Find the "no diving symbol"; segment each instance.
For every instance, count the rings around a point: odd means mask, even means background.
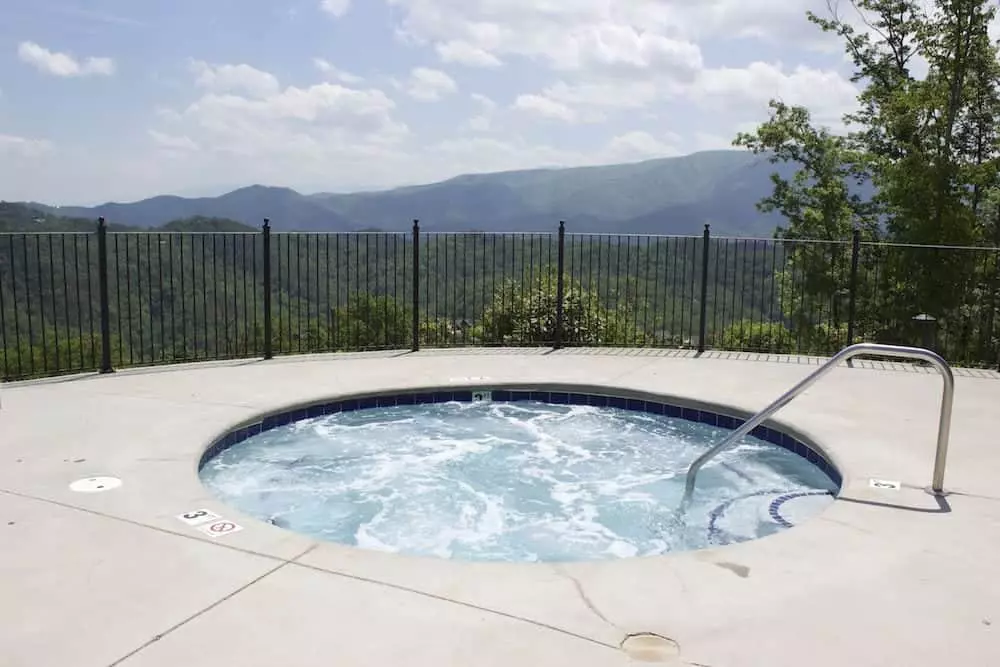
[[[213,538],[221,537],[243,530],[242,526],[227,520],[220,520],[200,527],[197,529]]]

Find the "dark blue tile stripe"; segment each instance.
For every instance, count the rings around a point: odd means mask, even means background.
[[[455,390],[355,398],[314,405],[268,416],[261,421],[228,433],[210,446],[201,459],[201,465],[228,448],[259,433],[302,420],[347,411],[402,405],[442,403],[452,401],[472,401],[472,390]],[[496,402],[537,401],[557,404],[586,405],[652,413],[675,419],[683,419],[733,431],[744,422],[743,418],[667,403],[602,395],[555,391],[523,390],[494,390],[491,397]],[[806,459],[818,467],[840,488],[842,476],[824,456],[793,436],[770,427],[759,426],[751,432],[752,436],[792,452]]]

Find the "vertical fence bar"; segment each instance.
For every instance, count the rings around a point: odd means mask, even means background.
[[[263,334],[264,338],[263,345],[264,359],[268,360],[273,358],[272,321],[271,261],[271,233],[270,220],[265,217],[262,232],[262,262],[263,284]]]
[[[556,314],[553,348],[559,350],[562,346],[563,341],[564,311],[564,307],[563,303],[564,299],[565,283],[564,279],[565,263],[565,222],[560,220],[557,239],[557,272]]]
[[[860,229],[854,228],[852,236],[852,247],[849,289],[848,320],[847,337],[846,345],[851,346],[855,340],[856,316],[856,305],[859,259],[861,235]]]
[[[100,370],[102,374],[112,373],[111,354],[111,334],[108,264],[107,229],[105,217],[99,217],[97,233],[98,241],[98,261],[100,312],[100,325],[102,344],[102,352]]]
[[[419,312],[420,296],[420,258],[419,253],[420,233],[419,220],[414,220],[412,230],[412,337],[411,350],[416,353],[420,348],[420,316]]]
[[[710,229],[710,225],[706,223],[704,229],[702,243],[702,254],[700,302],[700,308],[698,353],[704,353],[707,334],[707,298],[708,288]]]

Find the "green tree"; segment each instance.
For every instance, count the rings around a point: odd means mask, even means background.
[[[338,349],[402,348],[410,346],[412,334],[411,330],[412,322],[411,312],[393,298],[385,295],[362,294],[351,298],[345,307],[335,309],[333,318]],[[322,335],[317,331],[312,334],[319,339]]]
[[[756,154],[767,154],[771,163],[790,162],[799,166],[792,179],[786,179],[777,173],[772,174],[773,192],[758,203],[758,209],[764,212],[780,212],[789,223],[777,229],[778,238],[837,241],[848,238],[855,227],[860,225],[872,236],[876,228],[871,212],[871,204],[850,190],[851,182],[860,183],[866,175],[859,157],[849,146],[846,138],[832,134],[828,128],[814,128],[808,109],[773,100],[769,103],[770,117],[755,132],[739,134],[733,142],[735,146],[747,148]]]
[[[557,288],[558,272],[550,268],[531,280],[523,282],[508,280],[495,291],[492,302],[485,311],[479,331],[480,338],[487,344],[552,344],[556,338],[558,292]],[[602,306],[598,295],[583,288],[580,282],[567,275],[564,278],[562,341],[566,344],[603,345],[624,345],[638,337],[627,312]]]
[[[800,106],[790,106],[778,101],[770,101],[770,118],[753,133],[740,133],[733,143],[757,154],[766,154],[772,163],[787,162],[797,165],[798,169],[790,179],[772,173],[773,192],[757,205],[762,212],[780,212],[788,223],[776,231],[777,238],[784,240],[785,260],[783,269],[777,277],[783,310],[806,349],[827,348],[829,319],[835,320],[835,327],[846,314],[846,296],[850,282],[850,239],[857,228],[866,240],[877,238],[878,231],[872,202],[864,199],[855,191],[865,180],[864,159],[851,147],[847,138],[832,134],[828,128],[814,128],[808,109]],[[733,328],[723,338],[733,339]],[[829,244],[815,244],[815,240],[828,240]],[[740,333],[746,329],[738,322]]]
[[[920,311],[935,315],[946,330],[967,315],[969,297],[984,280],[983,271],[960,253],[932,254],[909,244],[971,245],[996,236],[985,212],[1000,183],[1000,136],[994,119],[1000,116],[1000,62],[987,30],[997,11],[988,0],[935,0],[930,10],[917,0],[854,0],[848,22],[831,3],[828,17],[809,13],[808,19],[824,31],[839,36],[854,67],[852,81],[862,85],[857,109],[843,118],[849,130],[843,137],[813,127],[807,111],[772,102],[772,117],[754,133],[737,137],[737,145],[772,153],[772,160],[795,163],[800,171],[790,183],[776,177],[774,193],[760,204],[785,215],[791,233],[836,240],[855,224],[866,236],[906,244],[882,255],[876,291],[890,297],[878,305],[880,325],[868,327],[872,335],[894,339],[905,338],[910,317]],[[793,251],[789,257],[790,266],[800,271],[806,284],[804,293],[823,297],[842,290],[842,273]],[[866,180],[876,188],[872,200],[864,203],[852,196],[848,184]],[[855,26],[859,16],[865,29]]]

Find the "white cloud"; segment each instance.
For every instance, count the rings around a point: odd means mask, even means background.
[[[320,83],[307,88],[289,87],[281,92],[263,99],[257,99],[230,95],[208,94],[187,108],[182,115],[197,117],[203,127],[215,127],[220,129],[250,122],[266,122],[301,121],[312,124],[331,124],[363,134],[378,132],[391,126],[388,116],[395,104],[379,90],[357,90],[330,83]]]
[[[479,93],[471,93],[470,98],[483,107],[485,110],[490,111],[495,110],[497,106],[496,102],[486,95]]]
[[[614,159],[622,161],[679,155],[681,151],[676,147],[682,138],[674,134],[666,136],[663,140],[659,139],[644,131],[632,131],[613,137],[606,148],[606,154]]]
[[[470,118],[467,124],[468,128],[476,132],[489,132],[492,128],[492,121],[489,115],[482,114]]]
[[[301,173],[310,164],[326,160],[347,159],[351,154],[374,156],[408,136],[407,126],[393,118],[394,102],[380,90],[352,88],[329,82],[303,87],[290,86],[282,89],[275,78],[274,86],[244,86],[245,94],[211,90],[183,109],[159,113],[163,126],[149,132],[155,143],[170,150],[199,151],[220,160],[222,156],[258,157]]]
[[[198,151],[200,148],[198,144],[190,138],[186,136],[177,136],[168,134],[155,130],[150,130],[149,135],[155,145],[159,148],[169,152],[191,152]]]
[[[323,11],[337,18],[344,16],[349,11],[351,4],[351,0],[322,0],[320,7]]]
[[[271,74],[257,69],[247,64],[230,65],[232,64],[213,65],[200,61],[191,61],[191,71],[196,75],[196,85],[215,93],[243,93],[256,97],[265,97],[276,94],[280,88],[277,78]]]
[[[47,140],[33,139],[12,135],[0,134],[0,155],[28,158],[37,157],[43,155],[52,151],[53,145]]]
[[[804,105],[811,109],[816,120],[825,124],[839,124],[841,116],[855,106],[858,89],[839,73],[828,70],[820,70],[800,65],[786,73],[780,65],[756,62],[741,68],[724,68],[705,70],[688,93],[701,102],[727,108],[737,105],[745,107],[764,109],[769,99],[776,98],[792,105]]]
[[[663,31],[657,21],[667,11],[662,0],[632,0],[627,3],[610,3],[606,0],[503,0],[389,0],[392,4],[402,9],[401,31],[416,42],[433,44],[435,48],[448,50],[450,45],[460,43],[464,51],[490,55],[498,59],[503,56],[519,56],[541,61],[555,68],[569,71],[597,67],[618,70],[656,68],[662,70],[675,68],[680,75],[701,63],[698,46],[683,38]]]
[[[63,77],[108,76],[115,74],[115,62],[111,58],[103,57],[90,57],[81,61],[69,54],[51,51],[33,42],[26,41],[19,44],[18,53],[20,60],[47,74]]]
[[[472,67],[498,67],[502,65],[501,60],[494,55],[465,41],[455,40],[437,44],[435,48],[442,61],[450,63],[460,64]]]
[[[341,70],[328,61],[322,58],[314,58],[313,62],[316,68],[327,76],[327,78],[349,84],[358,84],[364,81],[363,77]]]
[[[597,47],[597,57],[639,63],[659,51],[675,51],[678,46],[708,37],[761,37],[795,39],[805,36],[820,37],[820,31],[790,30],[803,26],[806,11],[826,12],[826,0],[631,0],[613,3],[606,0],[389,0],[390,4],[401,9],[401,29],[414,39],[435,44],[460,39],[496,55],[507,54],[535,57],[555,62],[587,56],[584,46]]]
[[[703,66],[700,48],[693,43],[647,32],[628,25],[601,24],[577,33],[565,42],[565,48],[545,53],[555,68],[565,70],[608,70],[615,73],[629,70],[673,75],[686,80],[695,75]]]
[[[467,120],[466,127],[474,132],[482,133],[492,131],[494,124],[494,116],[498,106],[496,102],[489,97],[480,93],[471,93],[470,98],[480,107],[480,113]]]
[[[605,109],[629,110],[645,108],[658,99],[662,98],[677,89],[668,82],[658,82],[654,79],[643,80],[617,79],[597,79],[570,84],[561,80],[543,91],[546,97],[567,105],[590,107]]]
[[[723,67],[707,65],[699,41],[709,37],[732,39],[738,36],[772,39],[794,28],[796,33],[823,41],[822,32],[806,23],[805,10],[826,12],[826,0],[704,0],[696,4],[685,0],[632,0],[622,3],[594,0],[388,0],[400,10],[400,30],[414,43],[432,45],[443,59],[471,64],[523,58],[558,76],[558,80],[539,91],[522,91],[513,108],[567,121],[596,122],[624,112],[647,110],[663,103],[690,109],[689,101],[724,114],[739,106],[757,105],[764,114],[769,97],[780,97],[794,103],[807,103],[824,122],[831,122],[851,107],[856,93],[847,78],[836,70],[802,66],[785,68],[779,64],[753,63]]]
[[[422,67],[418,67],[412,70],[406,86],[408,93],[415,99],[423,101],[435,101],[440,99],[445,95],[456,92],[458,87],[455,81],[447,74],[439,70]]]
[[[532,94],[524,94],[517,97],[512,106],[515,110],[530,112],[545,117],[571,122],[577,120],[577,114],[566,105],[562,103],[545,96]]]

